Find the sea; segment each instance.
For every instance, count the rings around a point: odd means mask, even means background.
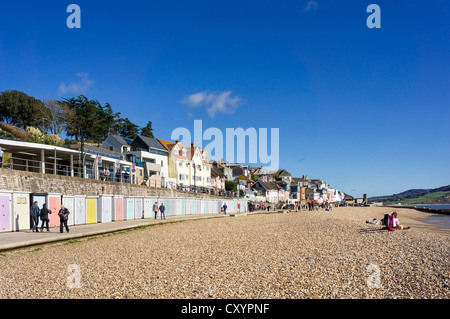
[[[427,208],[433,210],[450,210],[450,205],[415,205],[416,207],[420,207]]]
[[[429,209],[430,214],[431,215],[423,220],[425,223],[434,224],[441,226],[446,229],[450,231],[450,214],[448,213],[441,213],[440,214],[441,210],[445,210],[450,211],[450,205],[414,205],[417,207],[425,208]],[[433,213],[433,210],[437,210],[436,213]]]

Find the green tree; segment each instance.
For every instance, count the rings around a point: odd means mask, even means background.
[[[121,136],[127,138],[133,139],[138,135],[140,131],[139,126],[133,123],[127,118],[123,119],[120,119],[118,132],[117,133]]]
[[[90,100],[86,97],[81,95],[76,98],[66,99],[62,101],[70,110],[74,111],[74,116],[67,117],[66,126],[68,135],[77,138],[94,140],[96,142],[102,142],[108,135],[116,133],[116,130],[120,130],[121,126],[117,123],[120,121],[119,117],[120,113],[114,113],[110,104],[106,103],[103,107],[98,100]]]
[[[67,120],[66,127],[67,134],[76,138],[77,139],[81,139],[83,143],[85,139],[92,139],[95,129],[97,120],[97,108],[96,101],[91,101],[86,96],[81,95],[76,98],[66,99],[65,98],[62,102],[66,104],[70,109],[74,111],[75,116]]]
[[[226,191],[235,192],[237,191],[237,184],[235,182],[231,181],[225,181],[225,189]]]
[[[0,120],[13,125],[23,128],[34,125],[36,122],[36,117],[37,109],[42,106],[42,102],[34,97],[29,96],[23,92],[15,90],[8,90],[0,93]]]
[[[144,136],[151,138],[154,138],[153,132],[152,123],[153,122],[149,121],[146,126],[141,129],[141,135]]]

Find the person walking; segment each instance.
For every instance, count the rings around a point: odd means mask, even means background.
[[[224,213],[226,216],[226,212],[227,208],[228,208],[226,203],[224,203],[223,207]]]
[[[0,168],[2,168],[3,162],[3,153],[4,153],[1,147],[0,148]]]
[[[53,213],[47,208],[46,204],[43,204],[43,206],[41,210],[40,211],[40,218],[42,223],[41,226],[41,232],[43,232],[44,224],[46,224],[47,232],[49,232],[49,214]]]
[[[30,212],[31,215],[33,220],[33,225],[32,229],[33,233],[34,231],[38,232],[38,226],[39,220],[40,210],[38,206],[38,202],[36,201],[35,201],[32,206]]]
[[[111,174],[109,168],[106,168],[105,171],[105,180],[108,181],[110,180],[110,176]]]
[[[164,203],[161,203],[160,207],[159,208],[161,215],[161,219],[166,219],[165,218],[165,208]],[[164,214],[164,218],[163,217]]]
[[[61,209],[59,210],[58,215],[60,218],[60,233],[63,233],[64,228],[62,227],[64,226],[68,234],[69,230],[67,223],[69,213],[70,214],[69,210],[62,205],[61,204]]]
[[[158,204],[158,202],[155,202],[154,206],[153,204],[153,211],[155,215],[155,220],[157,217],[157,213],[159,209]]]

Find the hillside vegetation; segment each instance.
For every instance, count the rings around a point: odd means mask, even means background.
[[[369,201],[376,202],[390,203],[393,204],[399,203],[408,205],[425,204],[450,204],[450,185],[445,186],[433,189],[412,189],[401,193],[388,196],[382,196],[369,198]]]

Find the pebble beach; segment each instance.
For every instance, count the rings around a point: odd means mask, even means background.
[[[387,207],[342,207],[327,211],[249,214],[245,216],[192,220],[149,227],[77,240],[42,245],[0,253],[0,298],[90,298],[118,298],[129,299],[146,298],[208,299],[237,298],[303,299],[348,298],[368,299],[389,298],[448,299],[450,295],[450,231],[440,226],[423,222],[428,214],[412,209],[396,209],[401,223],[412,228],[404,231],[380,231],[378,226],[366,224],[365,220],[381,219],[385,213],[391,213],[395,209]]]

